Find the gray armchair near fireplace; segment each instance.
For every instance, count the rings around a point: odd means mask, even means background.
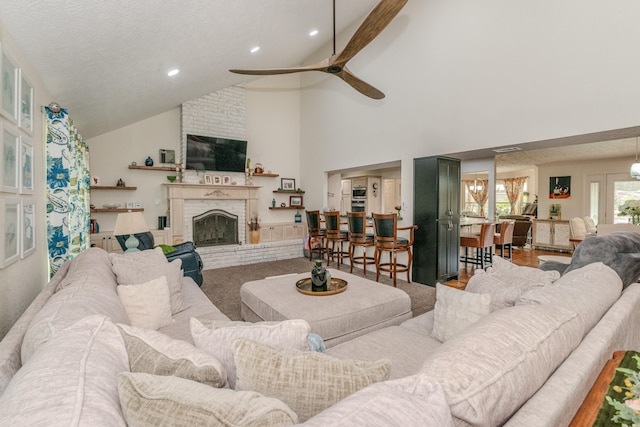
[[[184,275],[191,277],[200,287],[203,282],[203,274],[202,276],[203,263],[201,257],[195,250],[195,245],[191,242],[180,243],[172,246],[177,250],[165,254],[169,262],[179,258],[182,260],[182,267]],[[138,249],[141,250],[153,249],[155,246],[153,236],[151,232],[133,234],[139,241]],[[116,236],[121,247],[126,251],[125,238],[126,236]]]

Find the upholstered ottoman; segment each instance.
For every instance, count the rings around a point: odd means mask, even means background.
[[[277,321],[297,318],[306,320],[311,325],[311,331],[320,335],[325,342],[326,347],[330,347],[377,329],[399,324],[412,317],[410,297],[402,290],[330,268],[331,276],[348,281],[347,289],[339,294],[323,296],[314,296],[303,294],[297,290],[295,284],[298,280],[310,277],[310,273],[283,276],[248,282],[242,285],[240,290],[241,300],[241,316],[246,321]]]

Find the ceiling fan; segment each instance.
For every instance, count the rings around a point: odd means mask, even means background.
[[[381,0],[368,15],[341,52],[336,55],[335,16],[335,0],[333,0],[333,54],[328,58],[313,65],[289,68],[244,70],[234,69],[229,70],[234,73],[252,75],[269,75],[284,74],[311,71],[319,71],[335,75],[364,95],[374,99],[381,99],[385,97],[384,93],[357,77],[348,70],[346,63],[375,38],[384,29],[406,4],[408,0]]]

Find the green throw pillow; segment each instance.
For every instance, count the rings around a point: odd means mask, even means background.
[[[156,248],[158,247],[162,249],[164,255],[168,254],[177,251],[177,250],[178,249],[173,246],[162,244],[155,246]]]

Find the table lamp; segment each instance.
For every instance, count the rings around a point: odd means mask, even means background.
[[[134,234],[148,232],[149,229],[141,212],[129,212],[118,214],[113,234],[116,236],[122,236],[129,235],[125,243],[126,248],[125,253],[135,252],[139,251],[138,246],[139,242]]]

